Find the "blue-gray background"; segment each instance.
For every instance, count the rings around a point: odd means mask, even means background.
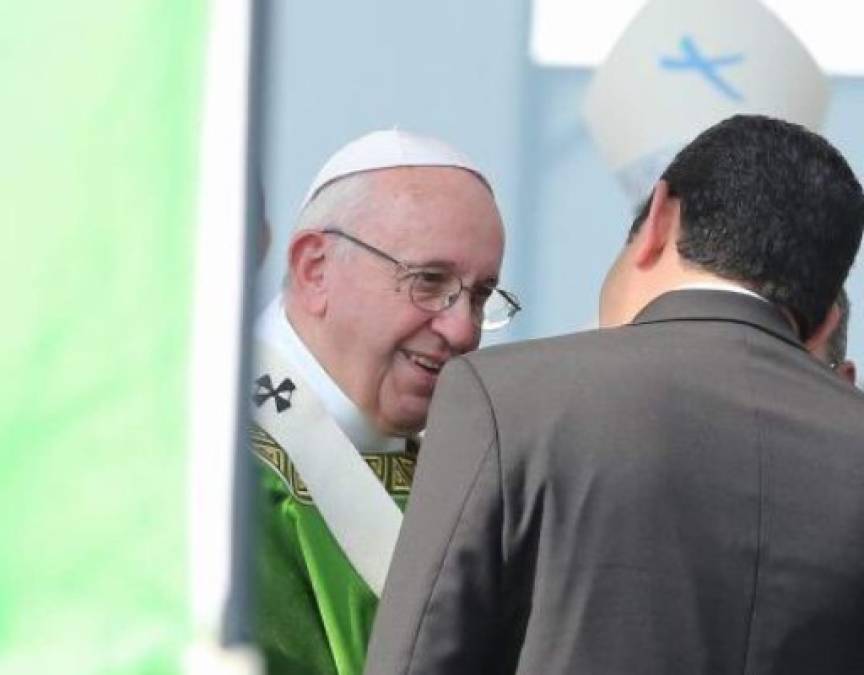
[[[286,243],[300,200],[323,161],[342,144],[370,130],[394,126],[441,137],[467,152],[491,176],[506,223],[508,240],[502,285],[517,292],[526,308],[510,328],[486,342],[536,337],[581,329],[595,321],[598,293],[605,271],[622,244],[630,218],[629,206],[588,135],[580,112],[591,69],[541,67],[531,61],[528,48],[531,9],[529,0],[439,0],[417,4],[394,0],[368,0],[361,2],[271,0],[267,5],[266,60],[263,79],[262,160],[267,212],[274,229],[273,244],[261,272],[259,306],[275,293],[281,278]],[[864,175],[864,78],[831,78],[832,96],[824,134],[844,153],[859,176]],[[849,355],[864,365],[864,272],[858,264],[846,285],[853,303]]]

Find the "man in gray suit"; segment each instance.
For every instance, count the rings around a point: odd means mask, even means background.
[[[864,194],[846,162],[826,141],[798,126],[758,116],[737,116],[712,127],[683,149],[662,176],[603,285],[600,330],[490,349],[450,361],[439,381],[409,506],[379,610],[367,664],[367,674],[413,673],[640,674],[864,674],[864,397],[807,353],[805,345],[831,331],[838,313],[830,311],[859,245],[864,221]]]

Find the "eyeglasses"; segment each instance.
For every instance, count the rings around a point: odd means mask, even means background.
[[[397,266],[399,280],[407,282],[410,301],[417,307],[429,312],[440,312],[450,308],[456,303],[463,290],[468,293],[471,315],[475,324],[485,330],[495,330],[508,324],[512,318],[521,308],[518,298],[512,293],[490,285],[480,285],[472,288],[465,285],[460,277],[446,268],[422,266],[402,262],[381,250],[339,229],[325,228],[320,232],[340,237]]]

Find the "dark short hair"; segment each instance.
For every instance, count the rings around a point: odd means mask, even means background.
[[[737,114],[708,129],[680,151],[661,177],[668,182],[670,195],[681,199],[681,232],[677,245],[681,257],[719,276],[745,284],[770,301],[789,310],[798,322],[802,339],[809,337],[822,321],[840,291],[859,246],[864,224],[864,193],[851,168],[839,152],[822,137],[798,125],[762,116]],[[647,202],[630,228],[632,238],[649,212]]]
[[[838,364],[843,362],[846,358],[847,348],[848,327],[850,308],[850,304],[845,289],[841,289],[836,301],[840,314],[840,318],[836,327],[829,337],[827,344],[827,358],[830,363]]]

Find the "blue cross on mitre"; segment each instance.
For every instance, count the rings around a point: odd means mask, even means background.
[[[660,66],[669,70],[693,70],[701,74],[711,85],[725,96],[733,101],[740,102],[744,100],[743,95],[732,86],[727,80],[723,79],[719,73],[720,68],[739,64],[744,61],[744,55],[740,53],[708,58],[701,53],[692,38],[688,36],[683,36],[680,42],[680,47],[684,58],[674,58],[663,55],[660,59]]]

